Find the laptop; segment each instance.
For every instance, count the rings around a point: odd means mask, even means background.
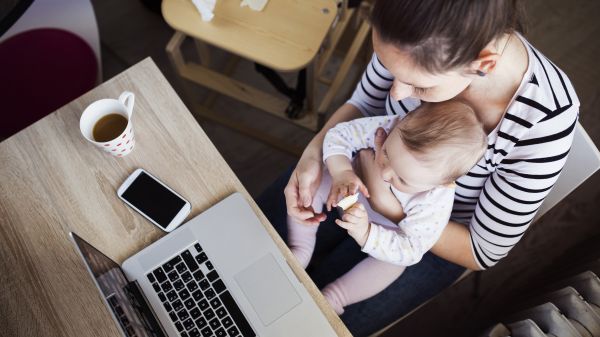
[[[120,266],[76,234],[69,233],[72,238],[123,335],[127,337],[144,337],[257,336],[336,336],[335,332],[310,295],[297,278],[254,212],[241,194],[235,193],[129,258]]]

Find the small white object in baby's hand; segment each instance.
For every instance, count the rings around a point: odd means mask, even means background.
[[[213,12],[216,4],[216,0],[192,0],[192,2],[200,13],[203,21],[211,21],[214,16]]]
[[[341,214],[346,210],[348,209],[358,201],[358,193],[355,193],[355,194],[344,197],[343,199],[338,202],[336,208],[337,208],[339,213]]]
[[[247,6],[251,8],[252,10],[257,11],[262,11],[266,5],[268,1],[269,0],[242,0],[241,4],[239,5],[242,7]]]

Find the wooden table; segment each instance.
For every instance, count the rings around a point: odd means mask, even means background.
[[[245,196],[300,279],[312,295],[339,335],[351,335],[341,321],[328,305],[316,287],[293,258],[290,252],[153,62],[146,59],[0,144],[0,290],[0,336],[120,336],[116,326],[67,234],[73,230],[119,263],[136,252],[162,236],[162,232],[118,199],[116,189],[135,168],[142,167],[150,171],[189,200],[192,206],[191,218],[237,190]],[[113,157],[97,149],[82,137],[79,130],[79,117],[86,106],[97,99],[117,96],[124,90],[133,91],[136,97],[133,117],[137,143],[132,153],[124,158]]]
[[[341,15],[335,29],[329,31],[338,12],[336,0],[270,0],[262,12],[253,11],[247,7],[240,7],[240,0],[217,0],[213,20],[209,22],[202,21],[199,13],[190,0],[163,0],[162,13],[168,24],[176,30],[166,49],[175,71],[184,79],[208,88],[220,94],[228,96],[314,132],[318,131],[324,123],[326,113],[334,97],[338,92],[370,31],[369,25],[363,21],[333,80],[321,75],[338,42],[354,15],[354,9],[347,10],[347,15]],[[285,112],[289,101],[230,77],[239,56],[278,71],[291,71],[307,68],[306,113],[300,119],[289,119]],[[196,105],[192,97],[186,99],[199,115],[271,144],[280,149],[299,155],[303,149],[286,144],[285,140],[270,138],[263,132],[211,111],[213,96],[201,105]],[[207,44],[225,50],[233,56],[223,69],[218,70],[211,66],[211,58]],[[185,60],[180,47],[187,36],[193,39],[198,51],[200,62]],[[314,101],[316,80],[318,80],[330,86],[317,108]],[[323,42],[328,34],[332,34],[326,49]],[[322,57],[315,59],[321,50]]]

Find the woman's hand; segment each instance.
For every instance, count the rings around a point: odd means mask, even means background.
[[[326,216],[322,213],[315,213],[312,205],[313,197],[321,181],[322,169],[321,159],[317,156],[303,155],[295,168],[287,185],[284,190],[288,215],[304,225],[316,225],[325,220]]]

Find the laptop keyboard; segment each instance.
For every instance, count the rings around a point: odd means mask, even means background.
[[[147,275],[148,278],[181,337],[207,337],[211,336],[222,337],[228,336],[233,337],[239,336],[252,337],[256,335],[206,255],[199,244],[195,243],[193,247],[185,250]]]

